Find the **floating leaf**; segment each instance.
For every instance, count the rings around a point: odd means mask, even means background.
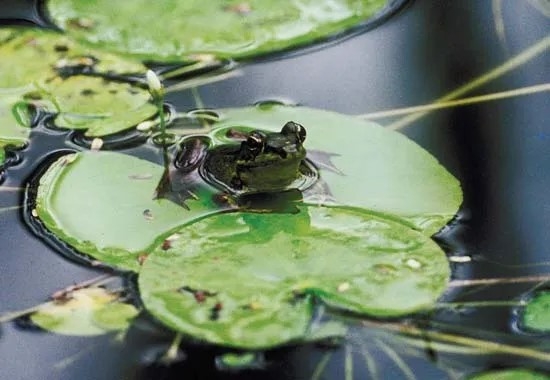
[[[153,116],[157,113],[157,109],[149,100],[150,96],[148,92],[126,83],[105,81],[97,77],[75,76],[65,79],[57,78],[49,83],[50,92],[44,95],[56,107],[51,110],[58,113],[54,123],[59,128],[78,129],[86,129],[86,136],[97,137],[116,133],[128,129]]]
[[[4,90],[0,90],[0,166],[5,158],[4,147],[9,145],[15,147],[20,147],[25,144],[28,139],[30,132],[30,128],[32,120],[31,112],[28,103],[22,100],[23,95],[32,89],[32,85],[26,88]]]
[[[221,118],[211,135],[216,143],[224,142],[226,129],[233,126],[277,130],[288,120],[294,120],[303,124],[309,132],[305,148],[338,154],[331,158],[334,164],[344,175],[321,168],[321,176],[336,201],[344,205],[368,209],[405,220],[412,226],[429,235],[437,231],[454,216],[461,201],[460,185],[431,155],[399,133],[386,130],[374,124],[334,113],[300,107],[275,107],[267,108],[252,108],[220,110]],[[163,241],[172,231],[197,219],[220,211],[211,199],[216,190],[205,190],[198,196],[200,200],[188,199],[189,211],[166,200],[153,200],[154,191],[162,175],[163,168],[149,162],[120,154],[104,152],[78,153],[71,163],[67,156],[56,161],[41,179],[36,206],[39,217],[51,231],[77,249],[111,265],[124,269],[135,270],[139,267],[137,258],[147,254],[151,246]],[[317,204],[319,199],[310,199],[310,204]]]
[[[162,174],[163,168],[150,162],[122,154],[101,152],[85,152],[63,157],[56,161],[41,178],[39,189],[36,200],[36,210],[43,223],[60,238],[79,250],[111,265],[128,270],[137,270],[139,266],[138,258],[148,252],[148,247],[157,241],[163,241],[170,231],[194,219],[218,210],[211,203],[210,197],[187,201],[191,210],[186,210],[167,200],[153,200],[154,190]]]
[[[125,60],[113,55],[92,50],[77,44],[65,36],[55,32],[36,29],[9,28],[1,31],[9,37],[0,40],[0,88],[9,88],[34,86],[33,91],[29,90],[24,94],[41,108],[58,114],[55,123],[58,128],[87,129],[87,136],[100,136],[116,133],[134,126],[156,114],[158,109],[149,101],[150,95],[145,89],[118,81],[109,81],[95,75],[119,75],[127,73],[143,73],[147,70],[140,62]]]
[[[50,15],[56,24],[70,34],[97,46],[116,52],[136,55],[145,59],[160,60],[180,59],[184,56],[195,53],[213,53],[220,56],[239,57],[261,54],[305,44],[345,30],[367,20],[387,5],[387,0],[334,0],[272,1],[260,0],[238,1],[216,0],[202,1],[198,0],[158,2],[142,0],[117,4],[117,11],[113,13],[112,2],[105,0],[48,0],[47,5]]]
[[[138,313],[132,305],[123,304],[116,302],[117,296],[102,288],[94,287],[86,288],[71,292],[71,297],[66,300],[54,301],[31,315],[31,321],[43,329],[60,334],[67,335],[88,336],[104,334],[109,331],[126,329],[130,321]]]
[[[138,315],[138,311],[133,305],[124,303],[112,302],[94,311],[92,319],[95,324],[106,331],[117,331],[126,329],[134,318]]]
[[[550,291],[543,291],[535,295],[526,305],[521,315],[522,326],[530,330],[544,332],[550,332]]]
[[[257,129],[279,131],[287,121],[292,120],[303,125],[308,133],[305,146],[309,156],[315,163],[321,151],[330,156],[330,162],[341,174],[325,164],[319,165],[321,177],[328,187],[332,196],[338,203],[368,209],[398,216],[407,220],[416,228],[430,235],[442,228],[456,213],[462,201],[462,195],[459,182],[439,164],[435,158],[416,144],[401,134],[387,130],[374,123],[335,113],[303,107],[273,106],[226,109],[219,110],[220,121],[215,124],[215,128],[223,128],[213,132],[219,141],[223,141],[227,128],[245,126]],[[322,202],[318,194],[312,193],[306,200],[311,203]]]
[[[180,237],[168,248],[160,246],[148,256],[139,274],[139,289],[145,307],[154,316],[173,329],[211,343],[247,349],[260,349],[307,339],[314,299],[320,300],[332,308],[379,317],[400,316],[430,307],[446,288],[450,272],[444,252],[428,237],[405,224],[357,209],[331,207],[299,206],[300,212],[295,214],[224,213],[201,220],[179,230]],[[411,259],[419,264],[412,266]]]
[[[516,369],[510,369],[490,371],[475,375],[468,378],[471,380],[532,380],[549,380],[550,377],[541,373],[537,372],[527,369],[518,368]]]

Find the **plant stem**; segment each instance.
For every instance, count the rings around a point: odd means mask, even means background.
[[[382,329],[399,333],[420,337],[424,339],[427,338],[480,349],[486,352],[488,351],[496,353],[514,355],[516,356],[550,362],[550,353],[544,352],[529,348],[516,346],[479,339],[439,332],[426,330],[414,326],[395,323],[389,323],[370,321],[363,321],[364,325],[369,327]]]

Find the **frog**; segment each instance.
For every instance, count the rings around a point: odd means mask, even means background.
[[[223,206],[242,208],[244,203],[267,197],[272,198],[277,194],[301,194],[312,188],[319,188],[319,167],[329,167],[326,157],[318,152],[306,150],[304,145],[307,134],[305,127],[294,121],[287,121],[278,132],[242,127],[227,127],[222,131],[223,141],[219,138],[220,132],[215,130],[216,138],[211,135],[186,135],[178,145],[172,160],[166,165],[164,173],[155,192],[155,197],[168,199],[186,208],[188,199],[199,199],[199,193],[204,194],[204,190],[213,189],[212,199],[222,200]]]

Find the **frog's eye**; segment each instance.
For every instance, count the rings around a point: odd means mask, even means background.
[[[290,121],[285,124],[281,130],[281,134],[282,134],[286,136],[295,136],[297,140],[300,144],[304,142],[306,138],[306,131],[304,127],[302,125],[292,121]]]
[[[265,134],[259,131],[252,131],[249,135],[246,141],[248,149],[252,152],[255,156],[259,154],[263,151],[265,145],[265,141],[266,137]]]

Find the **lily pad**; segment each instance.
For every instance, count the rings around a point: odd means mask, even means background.
[[[163,241],[171,231],[193,220],[219,210],[211,204],[210,196],[188,202],[190,210],[186,210],[167,200],[153,200],[154,189],[161,177],[163,168],[150,162],[125,155],[111,152],[83,152],[62,157],[51,166],[41,179],[36,201],[36,210],[43,223],[60,238],[78,250],[110,265],[127,270],[137,270],[139,266],[138,258],[147,253],[150,246],[159,241]]]
[[[29,91],[32,91],[32,85],[24,88],[4,90],[0,90],[0,166],[3,162],[5,157],[4,148],[5,146],[19,147],[23,146],[27,141],[30,134],[30,130],[32,118],[28,103],[22,99],[22,96]]]
[[[160,60],[177,60],[194,53],[211,53],[224,57],[242,57],[256,55],[306,44],[346,30],[371,18],[388,4],[388,0],[305,0],[301,1],[231,0],[198,0],[158,2],[142,0],[117,4],[117,11],[113,13],[112,2],[105,0],[49,0],[46,6],[54,22],[69,34],[94,45],[115,52],[135,55],[145,59]]]
[[[123,330],[127,328],[131,320],[138,314],[134,306],[117,302],[117,296],[101,288],[84,288],[71,293],[71,297],[66,300],[52,302],[31,315],[31,321],[43,329],[59,334],[81,336],[89,336],[105,334],[110,331]]]
[[[357,209],[334,207],[300,206],[297,214],[226,213],[209,217],[178,230],[179,239],[173,241],[170,248],[160,246],[148,256],[139,274],[139,289],[145,308],[166,325],[178,331],[210,343],[246,349],[261,349],[307,339],[313,312],[314,300],[320,300],[333,309],[379,317],[396,317],[429,308],[446,288],[450,273],[445,254],[430,238],[400,222]]]
[[[524,308],[521,314],[521,326],[533,331],[544,332],[550,332],[550,291],[543,291],[535,295],[527,304]]]
[[[287,121],[292,120],[301,124],[306,128],[308,133],[305,145],[309,157],[315,162],[320,153],[328,156],[336,171],[325,165],[319,166],[321,177],[328,186],[332,198],[339,204],[358,207],[393,215],[406,219],[412,226],[430,235],[438,231],[453,218],[462,202],[462,194],[459,182],[426,151],[402,134],[388,130],[374,123],[336,113],[303,107],[273,106],[225,109],[219,110],[220,119],[215,125],[214,135],[219,141],[225,138],[226,128],[246,126],[256,129],[279,131]],[[306,202],[314,204],[324,201],[315,196],[309,197],[306,191]]]
[[[115,55],[91,49],[75,42],[67,36],[54,31],[35,28],[0,28],[0,55],[2,59],[0,63],[0,88],[9,88],[22,87],[35,82],[45,86],[48,81],[62,73],[68,74],[82,72],[106,74],[145,73],[146,69],[140,62],[129,59],[123,59]]]
[[[454,216],[461,202],[461,193],[459,183],[428,153],[404,136],[370,123],[334,113],[301,107],[274,107],[267,109],[253,108],[219,110],[221,117],[211,135],[214,140],[224,140],[226,129],[234,126],[278,130],[287,120],[296,120],[308,128],[306,147],[310,152],[315,150],[338,155],[331,158],[342,174],[320,167],[321,177],[338,203],[370,210],[395,218],[428,235],[437,231]],[[41,179],[36,204],[38,215],[47,228],[76,249],[108,264],[127,270],[139,269],[138,259],[177,229],[207,215],[223,211],[211,199],[216,190],[202,187],[197,200],[188,200],[189,211],[165,199],[153,200],[154,191],[162,175],[163,168],[150,162],[117,153],[101,152],[89,152],[61,158],[52,165]],[[320,199],[309,199],[306,193],[306,201],[313,205],[320,203]]]
[[[539,372],[531,371],[533,370],[518,368],[510,369],[490,371],[475,375],[468,378],[471,380],[532,380],[546,380],[550,379],[550,377]]]
[[[147,68],[138,62],[124,59],[108,53],[102,53],[82,46],[72,41],[67,37],[56,32],[34,29],[8,28],[2,32],[9,37],[0,40],[0,88],[14,88],[34,86],[33,90],[26,93],[41,109],[58,114],[55,121],[56,127],[74,129],[87,129],[86,136],[100,136],[116,133],[132,127],[156,114],[157,108],[151,103],[148,91],[139,87],[119,81],[109,81],[96,75],[119,75],[129,73],[144,73]]]

